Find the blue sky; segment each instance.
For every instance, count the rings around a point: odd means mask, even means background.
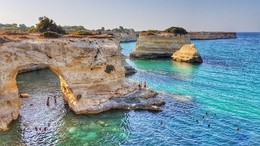
[[[171,26],[181,26],[190,31],[256,31],[260,32],[260,0],[0,0],[0,23],[23,23],[30,26],[35,25],[38,21],[38,17],[42,16],[46,16],[53,19],[57,24],[64,25],[82,25],[86,28],[91,29],[101,28],[103,26],[106,28],[113,28],[121,26],[137,30],[158,29],[164,29]]]

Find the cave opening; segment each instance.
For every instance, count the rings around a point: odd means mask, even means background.
[[[35,71],[23,73],[19,73],[16,78],[19,94],[27,94],[30,96],[27,98],[23,98],[19,97],[21,102],[20,115],[19,119],[20,129],[22,131],[21,135],[21,139],[22,143],[31,144],[35,144],[41,141],[47,141],[49,140],[54,141],[59,137],[54,135],[58,135],[59,127],[63,124],[62,117],[66,114],[67,110],[61,89],[60,80],[58,76],[49,68],[45,68],[47,69],[43,69]],[[47,103],[49,97],[49,104]],[[56,97],[56,102],[54,101]]]

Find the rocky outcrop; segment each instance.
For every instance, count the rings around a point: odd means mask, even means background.
[[[125,71],[125,75],[131,75],[136,73],[138,71],[136,69],[131,66],[127,63],[124,65]]]
[[[121,53],[119,47],[119,40],[108,38],[72,38],[64,37],[57,39],[45,39],[31,38],[29,39],[6,42],[0,45],[0,56],[1,60],[0,65],[0,130],[8,130],[7,125],[13,120],[17,119],[19,114],[19,109],[21,104],[19,99],[18,90],[16,83],[16,77],[19,71],[24,69],[29,70],[40,65],[49,67],[60,79],[61,88],[64,95],[65,100],[73,111],[78,114],[91,113],[98,113],[113,108],[121,107],[121,104],[108,104],[111,98],[120,98],[124,97],[135,90],[135,86],[131,85],[124,80],[125,74],[125,70],[121,63]],[[142,106],[147,108],[144,101]],[[147,105],[153,106],[149,101]],[[135,108],[142,108],[139,106]]]
[[[167,58],[171,57],[172,53],[178,50],[185,44],[190,44],[190,41],[189,36],[184,35],[180,36],[175,36],[174,34],[170,33],[158,33],[154,34],[144,33],[140,33],[134,51],[130,54],[130,58],[148,59],[157,58],[162,58],[167,57]]]
[[[182,62],[197,63],[201,63],[203,62],[201,57],[199,53],[194,44],[187,44],[185,45],[179,50],[172,55],[173,60],[176,61]]]
[[[43,69],[48,68],[48,65],[44,64],[36,64],[32,63],[21,67],[19,71],[17,72],[20,73],[29,72]]]
[[[122,33],[120,33],[120,42],[132,42],[137,41],[138,35],[138,33],[136,32],[126,32],[128,33],[124,32]]]
[[[122,28],[124,29],[114,29],[111,31],[106,31],[106,33],[111,33],[118,38],[119,38],[120,42],[132,42],[137,41],[137,40],[139,33],[134,31],[133,29],[128,29]]]
[[[236,33],[234,32],[190,32],[188,33],[189,35],[191,40],[207,40],[222,39],[230,39],[237,38]]]

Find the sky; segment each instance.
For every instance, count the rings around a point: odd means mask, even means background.
[[[42,16],[46,16],[52,19],[59,25],[81,25],[88,29],[97,29],[103,27],[107,29],[115,28],[119,26],[122,26],[126,28],[132,28],[136,30],[143,30],[154,29],[163,30],[172,26],[180,26],[189,31],[224,31],[247,32],[260,32],[260,0],[0,0],[0,23],[12,23],[25,24],[29,26],[35,25],[38,21],[38,17]]]

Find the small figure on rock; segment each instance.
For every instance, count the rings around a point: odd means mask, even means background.
[[[142,88],[142,82],[139,82],[138,85],[140,91]]]
[[[144,89],[146,90],[147,85],[145,80],[144,82]]]

